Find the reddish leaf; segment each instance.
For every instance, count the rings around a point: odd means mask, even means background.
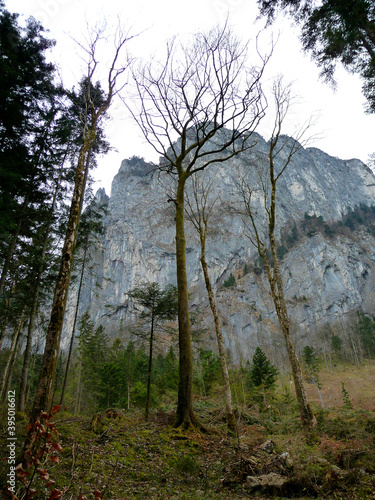
[[[101,496],[101,491],[100,493],[97,489],[94,493],[94,497],[97,498],[99,498],[100,500]]]
[[[41,412],[41,417],[45,419],[48,419],[49,417],[48,413],[44,411]]]
[[[47,481],[45,485],[47,489],[48,488],[49,488],[55,484],[55,481],[54,480],[50,480],[48,481]]]
[[[60,410],[62,405],[54,405],[51,410],[51,413],[52,415],[56,413]]]
[[[62,451],[63,449],[63,448],[60,443],[56,442],[54,442],[53,441],[52,446],[55,450]]]
[[[56,454],[55,456],[50,456],[48,457],[50,461],[52,461],[54,463],[58,464],[59,462],[59,458]]]
[[[18,471],[17,472],[17,476],[22,479],[23,478],[24,478],[30,475],[30,472],[22,470]]]
[[[48,500],[53,500],[58,499],[62,496],[63,492],[59,490],[55,489],[54,488],[51,492],[49,498],[48,496]]]
[[[26,433],[28,433],[34,426],[35,425],[31,423],[27,425],[26,428]]]

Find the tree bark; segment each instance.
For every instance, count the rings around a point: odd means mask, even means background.
[[[268,232],[273,263],[273,274],[267,261],[267,270],[272,294],[277,314],[285,341],[289,360],[291,367],[299,410],[303,427],[308,432],[312,431],[313,421],[313,414],[307,396],[303,381],[303,373],[291,338],[290,323],[285,299],[283,283],[280,270],[277,248],[274,232],[276,220],[276,182],[274,171],[274,166],[271,148],[270,162],[271,195],[269,217],[269,227]],[[266,254],[264,255],[265,263],[267,260]]]
[[[215,329],[218,346],[220,362],[224,383],[224,400],[226,413],[228,431],[235,434],[236,428],[236,423],[232,405],[232,398],[227,363],[220,318],[218,313],[214,296],[208,272],[205,249],[205,236],[201,234],[201,263],[205,281],[206,288],[208,295],[210,306],[214,319]]]
[[[86,240],[84,250],[83,261],[82,265],[79,285],[76,304],[74,320],[72,330],[72,334],[70,342],[68,355],[63,384],[62,389],[59,405],[63,405],[67,381],[68,374],[72,355],[75,336],[76,322],[77,324],[79,306],[82,288],[85,269],[86,260],[88,244]]]
[[[50,233],[53,216],[56,206],[57,197],[61,187],[61,182],[63,169],[67,154],[67,151],[62,162],[61,162],[59,174],[57,179],[53,198],[44,234],[44,238],[40,260],[33,293],[33,298],[29,322],[28,328],[27,339],[24,355],[24,360],[22,370],[18,403],[18,411],[24,411],[26,399],[26,392],[28,377],[33,334],[36,315],[37,314],[39,293],[40,289],[41,279],[43,271],[48,244],[48,237]]]
[[[23,215],[27,207],[29,199],[29,193],[28,193],[23,203],[19,220],[16,228],[10,243],[8,249],[4,263],[0,279],[0,298],[2,297],[5,285],[5,281],[8,273],[13,256],[16,246],[19,234],[22,226],[23,220]]]
[[[176,197],[176,216],[175,220],[176,228],[176,260],[177,272],[178,306],[179,342],[179,381],[178,398],[175,427],[179,427],[186,429],[193,427],[201,428],[201,426],[193,411],[192,395],[193,377],[193,366],[189,312],[186,261],[186,244],[184,224],[184,191],[187,175],[181,172],[179,176]]]
[[[154,314],[152,311],[151,326],[150,336],[149,347],[149,362],[148,366],[147,389],[146,399],[145,410],[145,420],[148,421],[149,415],[149,411],[150,393],[151,385],[152,365],[153,351],[154,329]]]
[[[95,132],[90,130],[85,140],[80,152],[75,177],[75,185],[71,205],[59,273],[55,289],[50,321],[47,332],[46,338],[46,342],[41,371],[37,390],[31,414],[32,421],[36,420],[42,410],[49,411],[50,409],[58,354],[69,285],[72,266],[73,254],[85,186],[84,184],[85,176],[85,158],[95,138]]]
[[[17,350],[19,343],[20,338],[24,319],[24,310],[16,326],[13,337],[11,346],[6,364],[3,372],[0,395],[1,393],[1,402],[5,403],[11,377],[11,373],[13,368]]]

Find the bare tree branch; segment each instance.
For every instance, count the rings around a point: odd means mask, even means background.
[[[159,169],[175,175],[177,182],[174,201],[176,210],[176,251],[179,317],[180,379],[177,412],[177,425],[200,427],[192,408],[192,358],[186,263],[186,245],[184,225],[185,210],[184,205],[185,185],[188,178],[215,163],[222,163],[254,145],[252,134],[263,117],[267,106],[261,86],[264,71],[271,54],[263,56],[258,67],[247,68],[247,44],[242,45],[226,25],[222,28],[217,27],[207,33],[196,33],[190,45],[177,44],[176,38],[168,43],[164,61],[132,69],[136,98],[125,103],[147,141],[162,158]]]

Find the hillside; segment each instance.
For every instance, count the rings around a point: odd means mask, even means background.
[[[150,421],[146,422],[138,410],[111,409],[87,417],[71,415],[69,408],[58,412],[54,418],[58,441],[63,449],[56,446],[50,453],[52,460],[43,460],[43,474],[37,474],[33,481],[33,488],[41,493],[47,481],[43,477],[56,482],[48,490],[55,489],[63,494],[52,498],[73,499],[105,498],[113,500],[158,499],[199,499],[222,500],[252,498],[281,498],[372,499],[375,491],[375,456],[374,452],[375,424],[373,389],[375,382],[375,366],[373,360],[358,368],[341,363],[332,371],[321,370],[323,400],[327,403],[324,411],[316,399],[316,386],[307,383],[307,389],[312,400],[317,421],[315,436],[307,443],[300,429],[294,398],[279,387],[268,410],[260,411],[256,403],[236,405],[238,436],[228,437],[218,388],[217,398],[196,397],[195,411],[207,429],[206,433],[182,433],[172,427],[174,415],[174,402],[164,403],[152,411]],[[27,421],[17,414],[17,441],[20,446]],[[341,382],[347,387],[353,409],[348,407],[342,397]],[[6,432],[1,432],[0,443],[5,451]],[[22,489],[20,480],[17,488]]]

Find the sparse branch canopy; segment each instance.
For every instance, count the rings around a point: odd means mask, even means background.
[[[261,87],[261,78],[269,56],[262,58],[259,68],[246,69],[246,46],[241,46],[228,27],[212,29],[208,34],[198,33],[189,45],[178,45],[176,39],[168,44],[164,63],[152,64],[133,71],[137,99],[128,107],[147,141],[163,158],[159,169],[176,175],[177,181],[174,203],[176,211],[176,256],[178,299],[179,341],[180,369],[179,392],[175,426],[200,428],[193,410],[192,391],[193,370],[186,261],[186,244],[184,224],[185,212],[185,187],[187,179],[195,173],[206,168],[212,163],[223,162],[253,145],[249,138],[264,115],[266,106]]]
[[[260,67],[247,68],[246,64],[247,52],[247,45],[242,45],[226,26],[222,28],[215,28],[207,34],[201,33],[196,34],[191,45],[187,46],[178,45],[176,38],[168,43],[166,57],[164,63],[150,64],[132,72],[138,97],[138,109],[135,104],[130,104],[129,108],[146,139],[158,153],[166,159],[166,168],[175,171],[184,161],[184,169],[188,175],[203,168],[213,162],[224,161],[250,145],[248,140],[264,114],[266,105],[261,87],[261,78],[270,55],[260,57]],[[222,129],[228,129],[208,148],[204,147]]]
[[[271,137],[268,143],[268,156],[260,157],[258,168],[261,191],[263,191],[263,208],[258,196],[258,204],[254,204],[254,189],[248,181],[243,180],[240,186],[240,192],[242,196],[246,215],[249,222],[245,221],[245,225],[249,230],[249,237],[263,259],[270,288],[277,315],[284,338],[292,371],[302,423],[307,433],[311,431],[313,424],[313,415],[309,404],[304,386],[300,364],[291,337],[291,328],[284,291],[284,285],[280,268],[275,233],[276,224],[277,202],[276,198],[278,181],[296,153],[302,148],[300,142],[295,139],[282,135],[282,130],[289,107],[291,98],[290,87],[284,87],[280,79],[275,82],[273,89],[273,95],[275,102],[275,116],[274,125]],[[297,135],[300,140],[308,127],[303,127]],[[257,212],[264,212],[260,217]]]

